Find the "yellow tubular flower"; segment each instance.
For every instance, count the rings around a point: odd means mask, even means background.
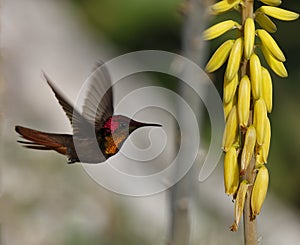
[[[262,145],[264,140],[265,134],[265,121],[267,117],[267,113],[265,103],[263,99],[260,99],[256,101],[254,105],[254,109],[253,124],[256,130],[256,137],[258,145]]]
[[[262,13],[258,12],[255,15],[255,21],[264,29],[268,32],[271,33],[273,33],[277,31],[277,28],[275,24],[269,17]]]
[[[299,14],[294,12],[282,9],[277,7],[267,6],[263,6],[256,10],[256,12],[261,12],[274,18],[284,21],[289,21],[296,20],[299,16]]]
[[[245,200],[246,195],[249,185],[248,181],[247,180],[243,180],[240,185],[238,190],[235,202],[235,208],[234,206],[235,212],[235,219],[234,224],[230,227],[231,231],[237,231],[239,222],[243,212]]]
[[[226,70],[225,75],[227,80],[231,81],[237,73],[239,69],[242,56],[243,52],[243,38],[241,37],[237,39],[236,40],[232,48],[230,53]]]
[[[258,56],[254,53],[253,53],[250,58],[250,76],[252,91],[253,98],[257,100],[258,99],[260,98],[261,94],[261,85],[262,81],[261,72],[261,64]]]
[[[266,61],[270,67],[278,76],[283,77],[287,77],[288,75],[287,71],[283,63],[275,58],[267,48],[264,48],[266,47],[262,45],[261,48],[262,51]]]
[[[247,75],[245,75],[241,80],[239,87],[238,96],[238,113],[240,127],[241,126],[245,128],[247,126],[249,118],[250,106],[250,100],[251,88],[250,81]]]
[[[264,99],[266,106],[268,112],[271,113],[272,110],[273,94],[272,80],[269,71],[264,67],[262,67],[262,98]]]
[[[272,18],[284,21],[292,21],[299,18],[299,14],[294,12],[276,7],[281,4],[283,0],[256,0],[262,2],[257,5],[255,0],[215,0],[218,1],[209,8],[210,14],[216,15],[233,10],[239,12],[241,21],[226,20],[212,26],[203,32],[203,39],[208,40],[216,38],[233,29],[238,29],[235,36],[221,44],[210,58],[205,68],[206,72],[214,72],[227,62],[223,82],[223,106],[226,123],[222,141],[222,148],[225,153],[224,162],[224,178],[225,194],[232,195],[235,200],[235,220],[231,227],[231,231],[236,231],[243,212],[246,217],[255,218],[260,212],[267,193],[269,178],[268,170],[266,166],[268,158],[271,140],[271,127],[268,115],[272,111],[273,103],[273,88],[270,70],[280,77],[287,77],[288,73],[284,64],[286,58],[280,47],[271,35],[277,31],[277,27]],[[245,242],[253,236],[246,227],[250,222],[247,218],[244,223],[245,229]],[[264,61],[269,67],[262,67],[260,59],[264,56]],[[246,199],[248,206],[244,205]],[[261,49],[261,54],[256,50]]]
[[[263,46],[268,49],[275,58],[282,62],[283,62],[286,60],[284,55],[283,53],[275,41],[270,34],[266,31],[262,29],[260,29],[256,31],[258,36],[259,37],[261,41]]]
[[[262,166],[265,162],[263,158],[262,147],[263,146],[258,146],[258,148],[256,150],[256,154],[255,158],[256,156],[255,168],[257,169],[261,167],[261,164]]]
[[[235,94],[232,99],[231,99],[229,103],[225,104],[227,103],[223,103],[224,109],[224,114],[226,121],[228,118],[228,116],[231,111],[233,107],[234,106],[235,106],[237,102],[235,101],[237,101],[236,94]]]
[[[230,113],[229,114],[228,119],[226,123],[225,129],[223,137],[223,149],[226,153],[228,151],[235,141],[237,137],[238,129],[238,122],[237,111],[236,106],[233,106]]]
[[[204,31],[203,36],[204,40],[210,40],[216,38],[220,36],[226,32],[232,29],[236,28],[240,28],[240,25],[236,22],[232,20],[228,20],[216,24]]]
[[[267,117],[265,121],[265,133],[263,143],[261,147],[262,151],[262,157],[264,162],[267,163],[268,156],[269,152],[271,137],[271,127],[269,118]]]
[[[242,1],[240,0],[230,0],[232,1],[227,0],[223,0],[216,3],[211,6],[211,14],[216,15],[226,12],[230,10],[236,6]]]
[[[229,81],[226,80],[226,78],[224,78],[224,83],[223,96],[223,100],[225,104],[227,104],[232,100],[237,88],[238,83],[239,83],[238,79],[238,75],[237,73],[233,80]]]
[[[255,35],[255,26],[253,18],[247,18],[244,25],[244,55],[247,60],[249,60],[250,56],[252,53],[254,45]]]
[[[205,70],[208,72],[213,72],[221,67],[226,61],[228,57],[232,47],[234,43],[234,40],[227,40],[217,49],[210,59],[206,66]]]
[[[241,157],[241,174],[244,174],[251,160],[256,142],[256,132],[254,127],[252,126],[250,126],[247,130],[245,137],[245,140],[243,149]]]
[[[225,155],[224,162],[224,177],[225,193],[228,195],[233,195],[237,191],[239,184],[239,168],[237,158],[237,153],[235,148],[231,147]]]
[[[281,4],[281,0],[259,0],[262,2],[268,5],[273,6],[279,6]]]
[[[254,217],[259,214],[262,206],[265,199],[268,187],[269,178],[268,169],[263,165],[259,170],[255,180],[251,197],[251,203],[252,213],[253,217]]]

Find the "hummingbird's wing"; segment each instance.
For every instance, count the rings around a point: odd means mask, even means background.
[[[64,97],[55,87],[52,82],[49,78],[44,72],[43,74],[48,84],[54,93],[59,103],[62,107],[71,123],[73,128],[73,133],[79,135],[85,132],[83,135],[85,135],[89,132],[92,132],[92,124],[81,115]]]
[[[106,120],[113,115],[114,108],[113,107],[113,100],[112,85],[109,73],[105,66],[102,62],[98,62],[96,67],[90,76],[88,80],[89,84],[89,89],[86,96],[83,107],[83,116],[89,121],[95,125],[96,131],[100,129],[103,125]]]

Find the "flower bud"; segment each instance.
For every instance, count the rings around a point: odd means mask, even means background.
[[[261,64],[259,58],[256,54],[252,54],[250,58],[250,76],[252,91],[253,98],[256,99],[256,100],[260,98],[261,94],[261,85],[262,81],[261,72]]]
[[[256,101],[254,105],[254,113],[253,124],[256,130],[256,137],[258,145],[262,145],[264,140],[265,134],[265,121],[267,117],[267,113],[265,103],[263,99],[260,99]]]
[[[251,94],[250,81],[247,75],[242,78],[239,86],[238,97],[238,112],[239,122],[240,126],[245,127],[247,126],[249,117],[250,109],[250,96]]]
[[[223,149],[226,153],[235,141],[237,137],[238,131],[238,124],[237,111],[236,106],[233,106],[227,120],[225,127],[223,138]]]
[[[237,158],[237,153],[235,148],[231,147],[225,155],[224,164],[224,178],[225,192],[227,195],[231,195],[235,194],[239,185],[239,168]]]
[[[264,164],[259,170],[256,177],[253,188],[251,198],[251,202],[252,214],[254,217],[259,214],[264,201],[267,193],[269,178],[268,169],[267,169]]]

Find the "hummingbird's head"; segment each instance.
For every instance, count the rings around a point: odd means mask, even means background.
[[[105,138],[104,143],[103,141],[104,145],[101,148],[107,158],[117,153],[120,149],[125,141],[132,132],[141,127],[152,126],[157,127],[161,127],[162,125],[150,123],[145,123],[136,121],[125,116],[119,115],[115,115],[111,117],[104,123],[103,130],[104,135],[101,136],[99,140],[101,141],[101,139]]]
[[[112,134],[130,135],[133,131],[141,127],[152,126],[156,127],[160,127],[163,125],[151,123],[147,123],[136,121],[132,119],[122,115],[114,115],[107,120],[103,128],[110,132]]]

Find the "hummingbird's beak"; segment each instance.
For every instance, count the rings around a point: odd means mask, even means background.
[[[149,126],[154,127],[162,127],[162,125],[153,123],[147,123],[136,121],[132,119],[131,120],[129,124],[129,129],[130,133],[137,129],[141,127],[145,127]]]

